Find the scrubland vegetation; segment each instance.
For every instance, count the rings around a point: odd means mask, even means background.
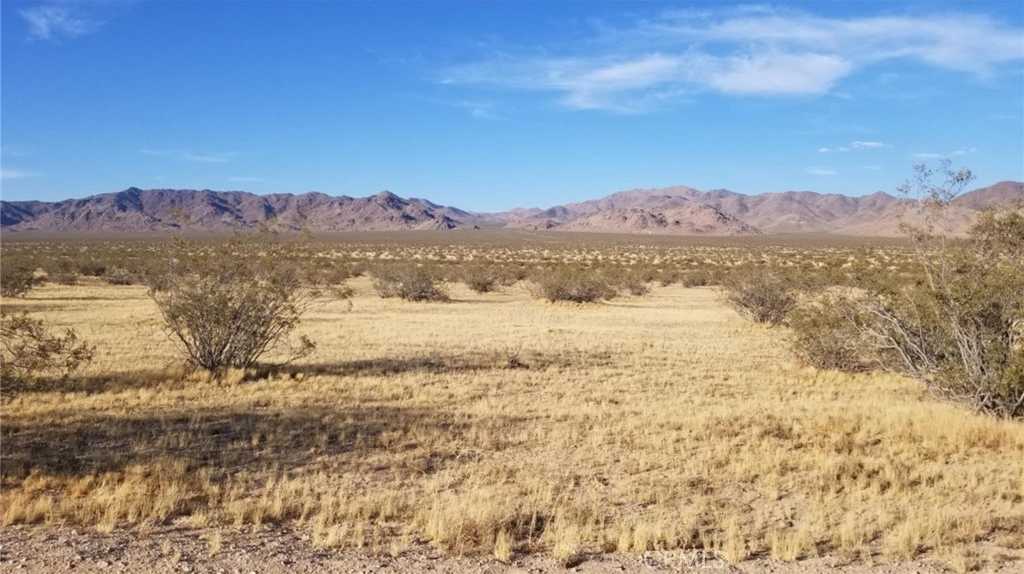
[[[313,546],[399,554],[422,543],[452,554],[485,554],[506,562],[526,553],[546,553],[569,565],[589,553],[698,548],[732,562],[768,557],[789,562],[827,555],[849,563],[930,559],[960,572],[1024,560],[1024,424],[1024,350],[1022,340],[1024,218],[1017,211],[985,216],[967,240],[947,241],[933,230],[900,247],[632,245],[551,242],[518,246],[373,244],[284,237],[183,242],[145,241],[15,242],[3,246],[2,524],[71,525],[106,530],[173,524],[204,530],[286,527],[309,532]]]

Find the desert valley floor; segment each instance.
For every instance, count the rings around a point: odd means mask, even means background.
[[[410,303],[375,296],[367,277],[350,280],[356,294],[350,301],[324,300],[314,307],[298,329],[319,342],[315,354],[291,365],[233,373],[220,383],[183,375],[146,288],[86,281],[76,286],[44,286],[5,306],[30,310],[57,327],[72,326],[98,349],[92,365],[63,384],[27,390],[0,403],[4,454],[0,572],[148,570],[153,572],[476,571],[548,571],[568,566],[583,571],[811,571],[844,566],[850,572],[1022,571],[1024,552],[1024,427],[937,401],[910,380],[887,374],[850,375],[800,366],[786,347],[786,330],[750,324],[725,305],[717,288],[654,287],[650,294],[591,305],[553,304],[534,300],[521,283],[486,295],[454,285],[451,303]]]

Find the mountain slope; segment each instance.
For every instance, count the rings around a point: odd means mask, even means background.
[[[51,203],[38,201],[0,202],[0,222],[4,231],[30,230],[76,232],[228,231],[263,228],[282,230],[351,231],[473,228],[479,226],[592,232],[692,235],[739,235],[759,233],[827,233],[873,236],[899,236],[901,223],[920,221],[913,202],[883,193],[857,197],[801,191],[747,195],[721,189],[705,191],[680,186],[667,188],[626,190],[598,199],[541,209],[533,208],[486,214],[474,213],[416,198],[403,198],[386,191],[367,197],[330,196],[320,193],[259,195],[239,191],[183,190],[130,188],[123,191]],[[949,229],[956,233],[964,233],[981,209],[1024,201],[1024,183],[1002,182],[964,194],[955,200],[948,210]]]
[[[258,195],[244,192],[219,192],[207,190],[145,190],[130,188],[120,192],[54,203],[30,202],[2,202],[2,223],[6,230],[89,231],[110,231],[133,232],[178,230],[226,231],[265,227],[288,230],[333,231],[425,229],[450,229],[473,224],[474,216],[466,212],[417,199],[404,199],[387,191],[366,198],[334,197],[319,193]]]
[[[543,210],[516,210],[499,214],[503,222],[510,227],[636,233],[653,233],[650,218],[694,220],[692,225],[669,226],[662,229],[661,233],[705,234],[782,233],[827,233],[872,236],[901,236],[901,224],[919,222],[921,218],[912,201],[880,192],[858,197],[802,191],[793,191],[747,195],[721,189],[702,191],[687,187],[670,187],[658,189],[636,189],[616,193],[600,199],[558,206]],[[955,233],[965,233],[980,209],[1024,201],[1024,183],[1002,182],[991,186],[971,191],[958,198],[948,210],[949,229]],[[716,224],[700,225],[701,215],[693,211],[682,217],[673,211],[691,205],[709,207],[727,217]],[[632,210],[644,210],[649,217],[622,216]],[[744,226],[731,224],[732,219]]]

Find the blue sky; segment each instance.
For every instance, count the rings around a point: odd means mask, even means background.
[[[976,171],[979,185],[1024,177],[1024,13],[1021,1],[940,3],[840,2],[725,6],[721,3],[537,2],[85,1],[3,1],[2,6],[2,196],[9,200],[54,200],[137,187],[239,189],[261,193],[318,191],[359,196],[386,190],[470,209],[491,210],[584,200],[626,188],[680,185],[754,193],[798,189],[859,194],[892,190],[909,175],[912,163],[947,157]]]

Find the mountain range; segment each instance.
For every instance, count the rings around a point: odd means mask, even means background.
[[[868,236],[898,236],[901,221],[913,222],[917,215],[913,201],[880,192],[861,197],[800,191],[747,195],[723,189],[704,191],[682,186],[667,188],[626,190],[598,199],[546,208],[517,209],[496,213],[476,213],[415,198],[403,198],[386,191],[367,197],[331,196],[319,193],[259,195],[240,191],[183,190],[131,188],[118,192],[56,202],[26,201],[0,201],[0,227],[5,231],[85,232],[147,232],[178,231],[220,232],[262,228],[321,232],[506,228],[559,231],[683,235],[735,235],[788,233],[827,233]],[[1024,183],[1007,181],[966,193],[954,200],[947,215],[954,232],[964,231],[983,208],[1024,202]]]

